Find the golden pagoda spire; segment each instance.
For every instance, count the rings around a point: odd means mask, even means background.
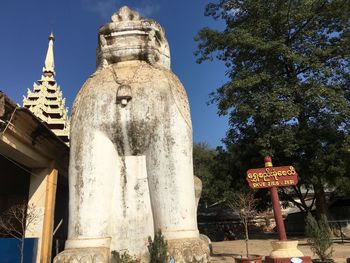
[[[42,75],[40,80],[33,84],[33,89],[27,91],[27,96],[23,98],[23,107],[27,108],[36,116],[40,119],[60,138],[68,145],[69,139],[70,122],[68,114],[68,109],[65,105],[65,99],[60,88],[55,79],[54,54],[53,49],[54,36],[52,32],[49,37],[49,43]]]
[[[53,43],[55,39],[53,34],[51,31],[51,33],[48,39],[49,39],[48,49],[47,52],[45,61],[45,65],[43,69],[44,76],[54,76],[55,74],[54,68],[55,68],[54,64],[54,60]]]

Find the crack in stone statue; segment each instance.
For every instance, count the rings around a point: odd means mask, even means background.
[[[192,158],[192,129],[187,95],[180,81],[170,69],[170,54],[168,44],[161,26],[153,20],[141,18],[139,14],[123,6],[119,11],[113,14],[111,22],[101,27],[99,31],[99,44],[97,52],[97,70],[85,83],[77,95],[72,109],[70,166],[69,170],[69,232],[64,251],[55,258],[54,263],[83,262],[109,262],[112,251],[126,252],[131,255],[140,258],[142,262],[148,262],[147,238],[160,228],[169,244],[169,256],[173,256],[176,262],[208,262],[209,252],[207,244],[199,235],[196,218],[196,206]]]

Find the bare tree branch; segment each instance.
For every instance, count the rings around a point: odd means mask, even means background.
[[[36,223],[39,217],[39,215],[36,210],[34,204],[27,204],[27,201],[23,201],[22,203],[10,207],[6,212],[1,215],[0,220],[0,232],[10,236],[20,241],[21,263],[23,263],[24,242],[26,231],[30,229],[30,227]]]
[[[234,212],[238,212],[241,220],[245,228],[246,244],[246,255],[248,259],[249,257],[249,251],[248,244],[249,238],[248,227],[250,220],[257,214],[256,209],[257,201],[254,197],[254,193],[252,192],[246,192],[248,193],[240,192],[242,193],[237,193],[232,195],[227,201],[228,205]]]

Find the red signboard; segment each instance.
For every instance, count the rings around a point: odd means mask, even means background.
[[[246,179],[248,183],[251,188],[269,188],[274,186],[276,187],[296,185],[298,181],[297,174],[293,166],[282,166],[278,167],[269,167],[253,169],[248,169]]]

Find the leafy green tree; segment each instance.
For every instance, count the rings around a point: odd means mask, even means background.
[[[269,1],[257,0],[221,0],[215,3],[209,3],[204,14],[218,20],[224,20],[226,26],[222,31],[206,28],[201,29],[196,37],[198,44],[197,57],[199,62],[216,59],[224,62],[227,69],[226,75],[230,80],[211,94],[211,102],[217,104],[220,115],[229,115],[229,130],[225,139],[227,151],[235,162],[235,170],[243,177],[248,168],[261,166],[263,155],[272,155],[275,165],[292,164],[299,170],[300,184],[313,187],[316,194],[316,207],[318,215],[326,213],[327,207],[325,187],[338,187],[345,184],[349,185],[348,165],[349,161],[350,86],[350,0],[273,0]]]
[[[233,164],[230,159],[231,157],[222,147],[218,147],[215,149],[210,148],[206,143],[201,142],[199,143],[194,143],[193,148],[193,157],[194,175],[200,178],[202,182],[202,194],[201,199],[205,201],[208,204],[216,203],[225,199],[225,193],[238,189],[238,185],[242,185],[243,179],[232,176],[233,172]]]
[[[213,185],[214,179],[213,168],[216,154],[215,150],[210,148],[206,143],[201,142],[199,143],[193,143],[193,157],[194,175],[200,178],[202,182],[202,192],[201,199],[205,200],[206,202],[210,201],[211,202],[216,200],[217,190],[216,184]]]
[[[306,219],[306,229],[305,233],[308,238],[308,242],[310,245],[311,249],[319,258],[323,262],[327,260],[331,259],[333,252],[334,252],[333,247],[333,243],[331,231],[328,223],[327,218],[323,213],[318,221],[308,212]],[[329,262],[334,262],[333,260]]]
[[[193,156],[194,174],[200,178],[202,182],[202,193],[201,200],[205,201],[208,205],[222,201],[227,200],[227,197],[232,195],[235,192],[242,192],[242,189],[246,189],[247,185],[244,177],[238,177],[235,175],[246,172],[241,168],[243,167],[242,160],[236,155],[220,146],[215,149],[210,148],[206,143],[200,142],[202,143],[194,143],[193,148]],[[259,199],[258,210],[265,209],[267,204],[266,195],[266,191],[263,190],[254,194]]]

